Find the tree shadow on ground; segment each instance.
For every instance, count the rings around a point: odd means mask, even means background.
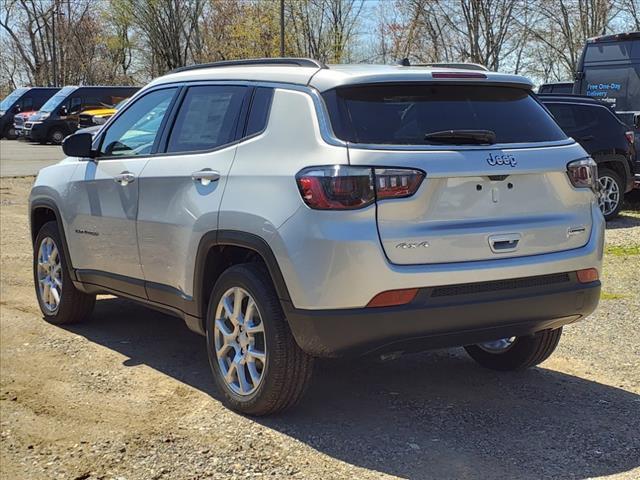
[[[543,368],[517,373],[500,374],[479,368],[457,349],[408,356],[385,364],[367,360],[337,363],[317,370],[312,385],[299,407],[285,414],[254,421],[305,443],[321,453],[356,466],[411,479],[436,478],[587,478],[631,471],[640,465],[640,396],[628,391]],[[98,300],[93,321],[67,329],[129,357],[123,365],[144,364],[219,399],[210,374],[204,339],[188,330],[182,321],[119,299]]]

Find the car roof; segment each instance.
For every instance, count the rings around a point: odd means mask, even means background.
[[[305,59],[281,59],[282,64],[278,64],[278,59],[257,59],[235,62],[226,62],[187,67],[170,73],[151,82],[148,87],[163,84],[190,81],[247,81],[285,83],[314,87],[322,92],[340,86],[377,83],[427,82],[433,81],[444,82],[499,83],[527,89],[534,87],[531,81],[521,76],[485,71],[473,71],[468,68],[458,67],[431,66],[373,65],[359,64],[326,66],[313,60]],[[288,62],[291,60],[301,60],[300,65]]]
[[[567,103],[584,104],[596,106],[604,106],[613,111],[613,107],[608,103],[585,95],[559,94],[542,94],[538,94],[537,96],[543,103],[548,102],[558,102]]]

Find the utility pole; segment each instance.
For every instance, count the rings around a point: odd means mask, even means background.
[[[284,0],[280,0],[280,57],[285,57],[285,19]]]

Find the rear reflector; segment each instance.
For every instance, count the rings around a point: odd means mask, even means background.
[[[581,283],[589,283],[599,280],[598,270],[594,268],[590,268],[588,269],[580,270],[576,272],[578,281]]]
[[[432,74],[432,78],[447,79],[458,79],[475,78],[479,78],[486,79],[487,77],[484,73],[470,72],[458,72],[454,73],[444,72],[436,72]]]
[[[375,296],[367,305],[367,307],[382,307],[402,305],[409,303],[414,300],[418,292],[417,288],[412,289],[406,289],[386,291]]]

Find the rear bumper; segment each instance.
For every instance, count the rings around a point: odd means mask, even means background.
[[[414,351],[472,344],[506,337],[532,334],[542,330],[557,328],[584,318],[597,308],[600,292],[600,281],[580,285],[574,272],[567,273],[500,281],[471,283],[421,289],[412,303],[397,307],[367,308],[332,310],[313,310],[285,309],[287,318],[298,345],[309,354],[321,357],[355,356],[396,351]]]

